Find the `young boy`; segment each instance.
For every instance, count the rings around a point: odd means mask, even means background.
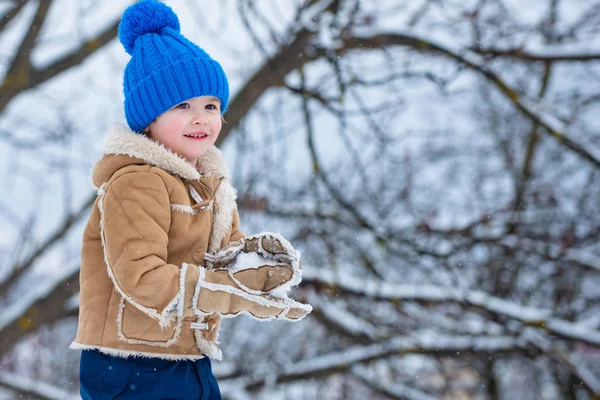
[[[210,358],[222,359],[217,339],[221,318],[246,314],[258,319],[285,319],[296,322],[312,311],[311,307],[288,298],[286,292],[301,281],[300,254],[280,235],[267,233],[246,237],[239,229],[239,218],[233,189],[220,151],[213,146],[222,127],[222,115],[227,108],[229,97],[228,81],[220,65],[201,49],[180,35],[178,18],[169,7],[154,0],[142,0],[125,10],[119,29],[119,39],[131,57],[124,74],[125,113],[128,127],[116,126],[106,134],[104,157],[94,166],[93,179],[98,189],[98,195],[83,236],[79,322],[77,336],[70,348],[82,349],[80,369],[81,397],[87,399],[220,399],[220,392],[211,369]]]

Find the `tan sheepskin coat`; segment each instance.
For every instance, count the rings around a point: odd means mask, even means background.
[[[240,230],[235,191],[232,186],[220,151],[214,146],[199,159],[195,167],[184,159],[144,136],[118,124],[106,133],[104,155],[93,169],[93,180],[99,192],[83,235],[79,322],[77,336],[70,348],[93,349],[116,356],[146,356],[177,360],[184,359],[196,360],[206,355],[221,360],[221,352],[216,345],[220,321],[219,315],[215,314],[197,318],[192,311],[192,299],[199,272],[189,264],[201,265],[206,252],[213,253],[244,237]],[[191,324],[201,324],[205,329],[193,329]]]

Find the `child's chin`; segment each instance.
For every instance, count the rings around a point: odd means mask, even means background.
[[[209,148],[210,147],[207,147],[201,151],[195,153],[194,155],[196,158],[205,155]]]

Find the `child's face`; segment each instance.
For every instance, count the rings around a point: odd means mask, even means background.
[[[220,109],[220,102],[217,98],[210,96],[202,96],[189,99],[169,109],[156,118],[144,131],[152,139],[162,144],[167,148],[186,159],[195,165],[198,158],[204,154],[215,142],[222,127],[222,119]]]

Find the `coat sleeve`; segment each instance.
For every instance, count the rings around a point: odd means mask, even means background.
[[[153,172],[134,172],[122,176],[113,181],[107,189],[101,203],[101,224],[105,257],[110,277],[118,292],[130,303],[150,316],[168,325],[170,316],[180,298],[185,299],[185,290],[197,282],[197,273],[191,273],[197,268],[187,268],[167,263],[167,248],[171,214],[169,193],[161,177]],[[191,297],[193,293],[186,293]]]

